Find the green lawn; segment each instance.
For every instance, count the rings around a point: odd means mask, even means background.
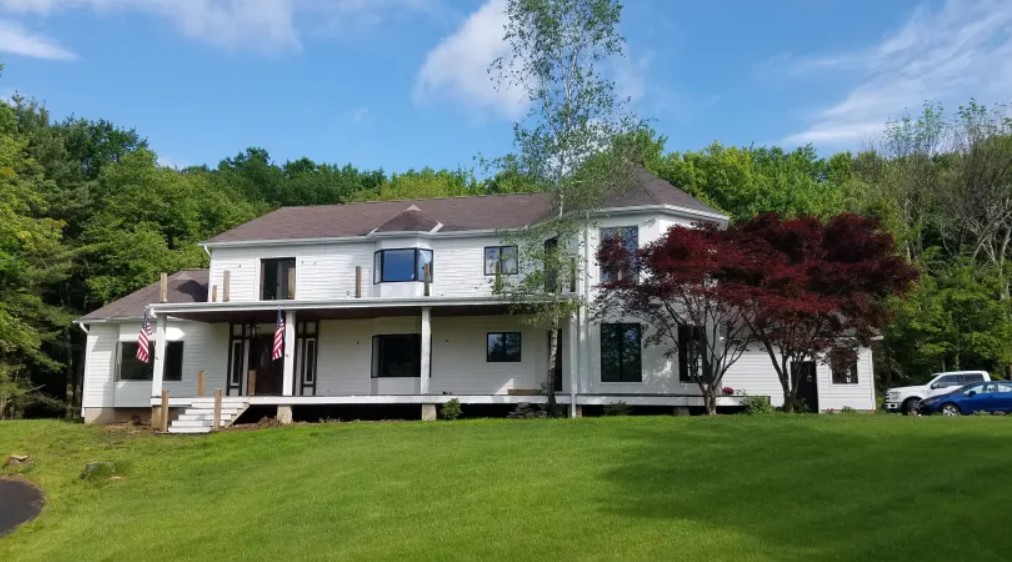
[[[1012,503],[1012,418],[905,418],[897,416],[829,415],[757,418],[626,418],[322,424],[191,437],[158,436],[55,422],[0,422],[0,454],[28,452],[37,464],[27,476],[45,489],[48,502],[40,518],[0,541],[0,560],[141,560],[234,559],[291,562],[308,559],[387,560],[501,559],[506,560],[1008,560],[1012,553],[1009,508]],[[84,461],[109,459],[126,465],[126,478],[96,482],[77,479]]]

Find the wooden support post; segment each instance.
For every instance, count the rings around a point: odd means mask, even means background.
[[[431,270],[431,265],[432,264],[428,263],[423,265],[424,289],[424,296],[430,296]]]
[[[222,288],[222,302],[229,302],[230,298],[230,271],[226,269],[223,273]]]
[[[200,370],[198,373],[197,384],[197,397],[204,397],[205,393],[206,375],[204,370]]]
[[[497,260],[495,264],[495,271],[494,288],[497,293],[502,290],[502,266],[501,261]]]
[[[211,290],[210,301],[212,302],[216,302],[217,300],[217,287],[219,287],[215,284],[216,285],[212,285]]]
[[[160,429],[161,432],[167,432],[169,423],[169,389],[162,389],[161,402]]]
[[[572,294],[576,292],[577,263],[575,258],[570,259],[570,275],[569,290]]]
[[[295,268],[293,268],[288,270],[288,290],[287,299],[295,299],[296,295],[296,272]]]
[[[362,266],[355,266],[355,298],[362,298]]]
[[[160,283],[159,298],[161,303],[167,302],[168,298],[167,291],[168,293],[168,277],[167,273],[160,273]]]
[[[222,389],[219,388],[215,390],[214,403],[214,411],[212,423],[212,431],[218,431],[221,427],[222,398]]]
[[[247,378],[247,396],[255,396],[256,378],[256,370],[249,370]]]

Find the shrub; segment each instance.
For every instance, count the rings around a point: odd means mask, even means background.
[[[457,420],[462,414],[462,408],[461,403],[458,398],[453,398],[442,405],[440,409],[440,414],[443,419],[450,420]]]
[[[776,409],[772,405],[768,397],[764,396],[745,396],[741,399],[741,403],[744,407],[744,410],[747,415],[767,415],[775,413]]]
[[[603,408],[603,415],[608,416],[628,416],[630,413],[630,408],[624,401],[618,401],[618,402],[606,404]]]
[[[843,406],[840,411],[840,413],[845,414],[856,414],[857,410],[849,406]]]

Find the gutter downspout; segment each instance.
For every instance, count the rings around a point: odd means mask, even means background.
[[[72,322],[75,325],[82,331],[87,335],[91,332],[90,331],[88,327],[85,323],[76,320]]]

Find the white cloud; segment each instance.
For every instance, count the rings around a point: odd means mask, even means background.
[[[505,0],[489,0],[462,23],[460,27],[429,51],[416,79],[414,95],[416,104],[422,105],[437,100],[446,100],[461,104],[480,115],[488,113],[514,121],[524,115],[528,106],[528,99],[525,91],[519,86],[508,86],[497,90],[495,81],[488,71],[489,65],[498,58],[509,54],[509,47],[503,40],[505,19]]]
[[[377,24],[390,14],[429,10],[437,0],[0,0],[0,9],[13,13],[46,16],[73,10],[88,10],[100,13],[133,12],[144,14],[169,21],[186,37],[232,50],[250,50],[265,53],[299,52],[302,46],[299,24],[303,23],[308,27],[336,30]]]
[[[1006,0],[949,0],[942,8],[934,11],[923,5],[916,10],[901,29],[883,39],[879,44],[856,52],[798,58],[783,54],[766,63],[804,75],[816,72],[833,72],[839,74],[855,74],[860,79],[841,100],[814,113],[804,129],[786,137],[783,142],[789,144],[819,143],[826,146],[853,147],[879,133],[888,119],[898,117],[907,109],[915,111],[926,100],[937,101],[951,106],[966,102],[972,95],[983,101],[1004,101],[1012,95],[1012,4]]]
[[[54,60],[72,60],[78,56],[54,39],[29,31],[16,21],[0,20],[0,52],[30,57]]]
[[[176,169],[183,169],[189,166],[190,164],[184,161],[178,160],[168,156],[164,155],[158,155],[157,160],[157,164],[160,166],[168,167]]]
[[[369,110],[368,106],[362,106],[357,108],[352,111],[350,116],[352,122],[357,124],[365,121],[368,116]]]

